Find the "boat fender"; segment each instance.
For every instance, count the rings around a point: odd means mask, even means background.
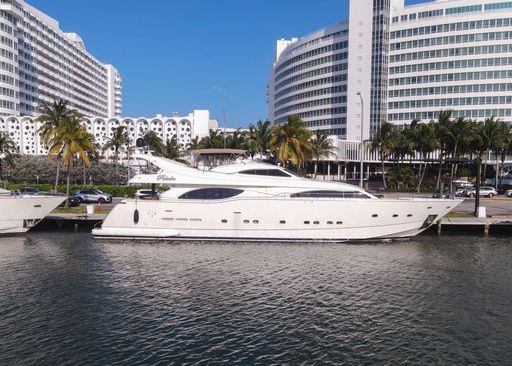
[[[133,216],[133,220],[136,225],[139,221],[139,213],[138,209],[135,209]]]

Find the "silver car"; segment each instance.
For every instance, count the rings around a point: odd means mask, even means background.
[[[112,203],[112,196],[109,194],[96,189],[85,189],[87,190],[82,190],[74,192],[74,196],[78,198],[80,202],[89,203],[98,203],[102,204],[107,203]]]
[[[498,194],[494,187],[485,186],[481,186],[479,191],[481,196],[492,198]],[[466,195],[471,198],[475,197],[476,195],[476,188],[472,188],[467,191]]]

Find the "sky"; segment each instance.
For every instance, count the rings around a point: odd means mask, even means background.
[[[121,73],[123,80],[123,115],[132,117],[177,114],[184,115],[196,109],[208,109],[221,126],[234,127],[245,127],[250,123],[267,119],[266,88],[269,71],[274,60],[275,40],[282,38],[301,37],[311,32],[347,19],[348,0],[124,0],[26,0],[29,4],[58,20],[63,31],[78,33],[84,41],[87,50],[102,62],[113,64]],[[406,3],[419,3],[425,0],[413,0]]]

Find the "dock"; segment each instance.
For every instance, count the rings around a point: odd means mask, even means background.
[[[496,228],[512,230],[512,215],[497,215],[484,218],[479,218],[471,216],[463,217],[459,217],[447,216],[438,221],[437,226],[437,234],[441,235],[443,231],[443,228],[449,228],[462,230],[467,229],[475,229],[482,230],[484,235],[486,236],[490,234],[491,228],[496,229]]]
[[[64,228],[74,228],[75,231],[82,230],[90,230],[96,225],[104,221],[106,214],[89,214],[91,215],[84,214],[64,213],[54,214],[52,213],[42,220],[40,226],[44,228],[55,228],[59,229]]]

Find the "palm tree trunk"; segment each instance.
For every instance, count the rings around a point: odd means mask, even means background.
[[[443,163],[443,162],[441,159],[439,162],[438,174],[437,178],[436,189],[439,190],[441,178]]]
[[[67,172],[66,189],[66,197],[69,197],[70,191],[70,181],[71,165],[72,163],[70,162],[67,168]],[[65,207],[68,208],[69,206],[69,202],[67,198],[66,200]]]
[[[60,171],[60,161],[57,157],[57,168],[55,181],[54,190],[56,193],[58,190],[59,179]]]
[[[423,161],[420,161],[419,167],[418,178],[417,193],[419,194],[421,190],[421,187],[424,175],[424,171],[426,171],[426,164],[424,169],[422,169],[423,165]]]
[[[83,185],[85,189],[86,186],[86,166],[84,162],[83,164]]]
[[[314,167],[314,178],[315,180],[317,176],[318,164],[318,158],[315,162]]]
[[[382,176],[383,182],[383,186],[386,191],[387,188],[386,180],[385,176],[385,172],[384,170],[385,168],[384,159],[381,160]]]

